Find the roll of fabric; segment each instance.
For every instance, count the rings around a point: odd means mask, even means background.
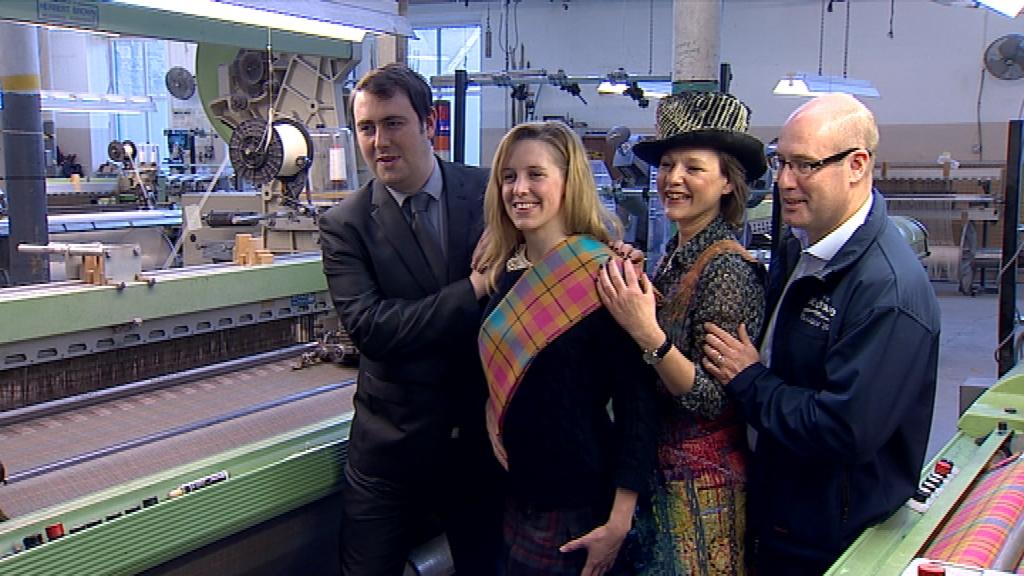
[[[1001,463],[983,476],[977,485],[924,552],[923,557],[981,568],[991,568],[1013,527],[1024,518],[1024,459],[1018,456]]]

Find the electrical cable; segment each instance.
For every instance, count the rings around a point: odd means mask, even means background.
[[[824,36],[825,20],[826,4],[828,0],[822,0],[822,7],[820,19],[819,38],[818,65],[818,76],[822,75],[823,65],[823,54]]]
[[[649,9],[649,23],[648,38],[649,42],[648,75],[653,75],[653,58],[654,36],[654,0],[650,0]]]
[[[848,0],[846,3],[847,8],[846,13],[844,44],[843,67],[843,78],[847,78],[848,63],[849,45],[850,19],[850,7],[852,2]]]
[[[984,64],[980,70],[981,76],[979,83],[978,93],[976,105],[976,123],[978,140],[977,147],[978,160],[983,162],[983,131],[981,117],[982,104],[986,70]],[[983,19],[982,41],[981,45],[983,55],[985,48],[985,38],[988,38],[989,11],[986,10]]]
[[[981,118],[982,99],[985,82],[985,76],[986,70],[982,65],[976,107],[976,119],[978,142],[977,146],[978,148],[977,152],[979,161],[983,161],[983,132]]]
[[[267,90],[270,96],[269,100],[271,104],[268,109],[268,115],[266,129],[263,139],[258,147],[263,149],[264,154],[267,152],[272,141],[271,134],[273,127],[273,118],[274,114],[273,99],[272,58],[271,29],[267,27]]]
[[[894,38],[894,24],[895,4],[895,0],[890,0],[890,6],[889,25],[888,38]]]
[[[1016,271],[1015,266],[1024,248],[1024,243],[1021,243],[1012,258],[1008,259],[1004,265],[1000,267],[997,277],[997,285],[1002,285],[1003,276],[1012,268]],[[1016,327],[1000,342],[999,342],[994,350],[993,355],[996,362],[1000,362],[999,354],[1003,347],[1009,343],[1017,334]],[[1014,323],[1019,325],[1019,322]]]
[[[517,0],[513,9],[514,24],[515,34],[515,43],[513,46],[513,51],[521,47],[519,30],[518,11],[519,2]],[[521,69],[523,66],[522,60],[519,64]]]

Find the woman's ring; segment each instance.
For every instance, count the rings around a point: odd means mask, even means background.
[[[723,354],[719,353],[717,358],[717,362],[715,362],[719,365],[721,365],[724,359]]]

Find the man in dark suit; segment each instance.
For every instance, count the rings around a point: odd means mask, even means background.
[[[422,77],[400,64],[391,64],[367,73],[357,84],[351,101],[359,148],[376,178],[323,215],[320,222],[325,274],[337,312],[361,354],[344,489],[341,558],[344,575],[401,575],[409,550],[423,539],[425,526],[439,521],[448,536],[458,575],[492,575],[500,540],[500,512],[503,498],[496,485],[498,474],[486,435],[483,412],[487,393],[479,363],[476,341],[486,284],[484,276],[470,267],[471,256],[481,234],[486,171],[438,160],[431,148],[435,120],[430,89]]]

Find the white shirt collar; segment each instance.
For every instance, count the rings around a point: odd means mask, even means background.
[[[793,228],[793,233],[800,242],[804,252],[818,259],[826,262],[832,259],[851,237],[859,227],[863,225],[867,218],[873,203],[873,194],[869,196],[859,209],[837,228],[814,244],[808,246],[809,239],[807,233],[804,229]]]

